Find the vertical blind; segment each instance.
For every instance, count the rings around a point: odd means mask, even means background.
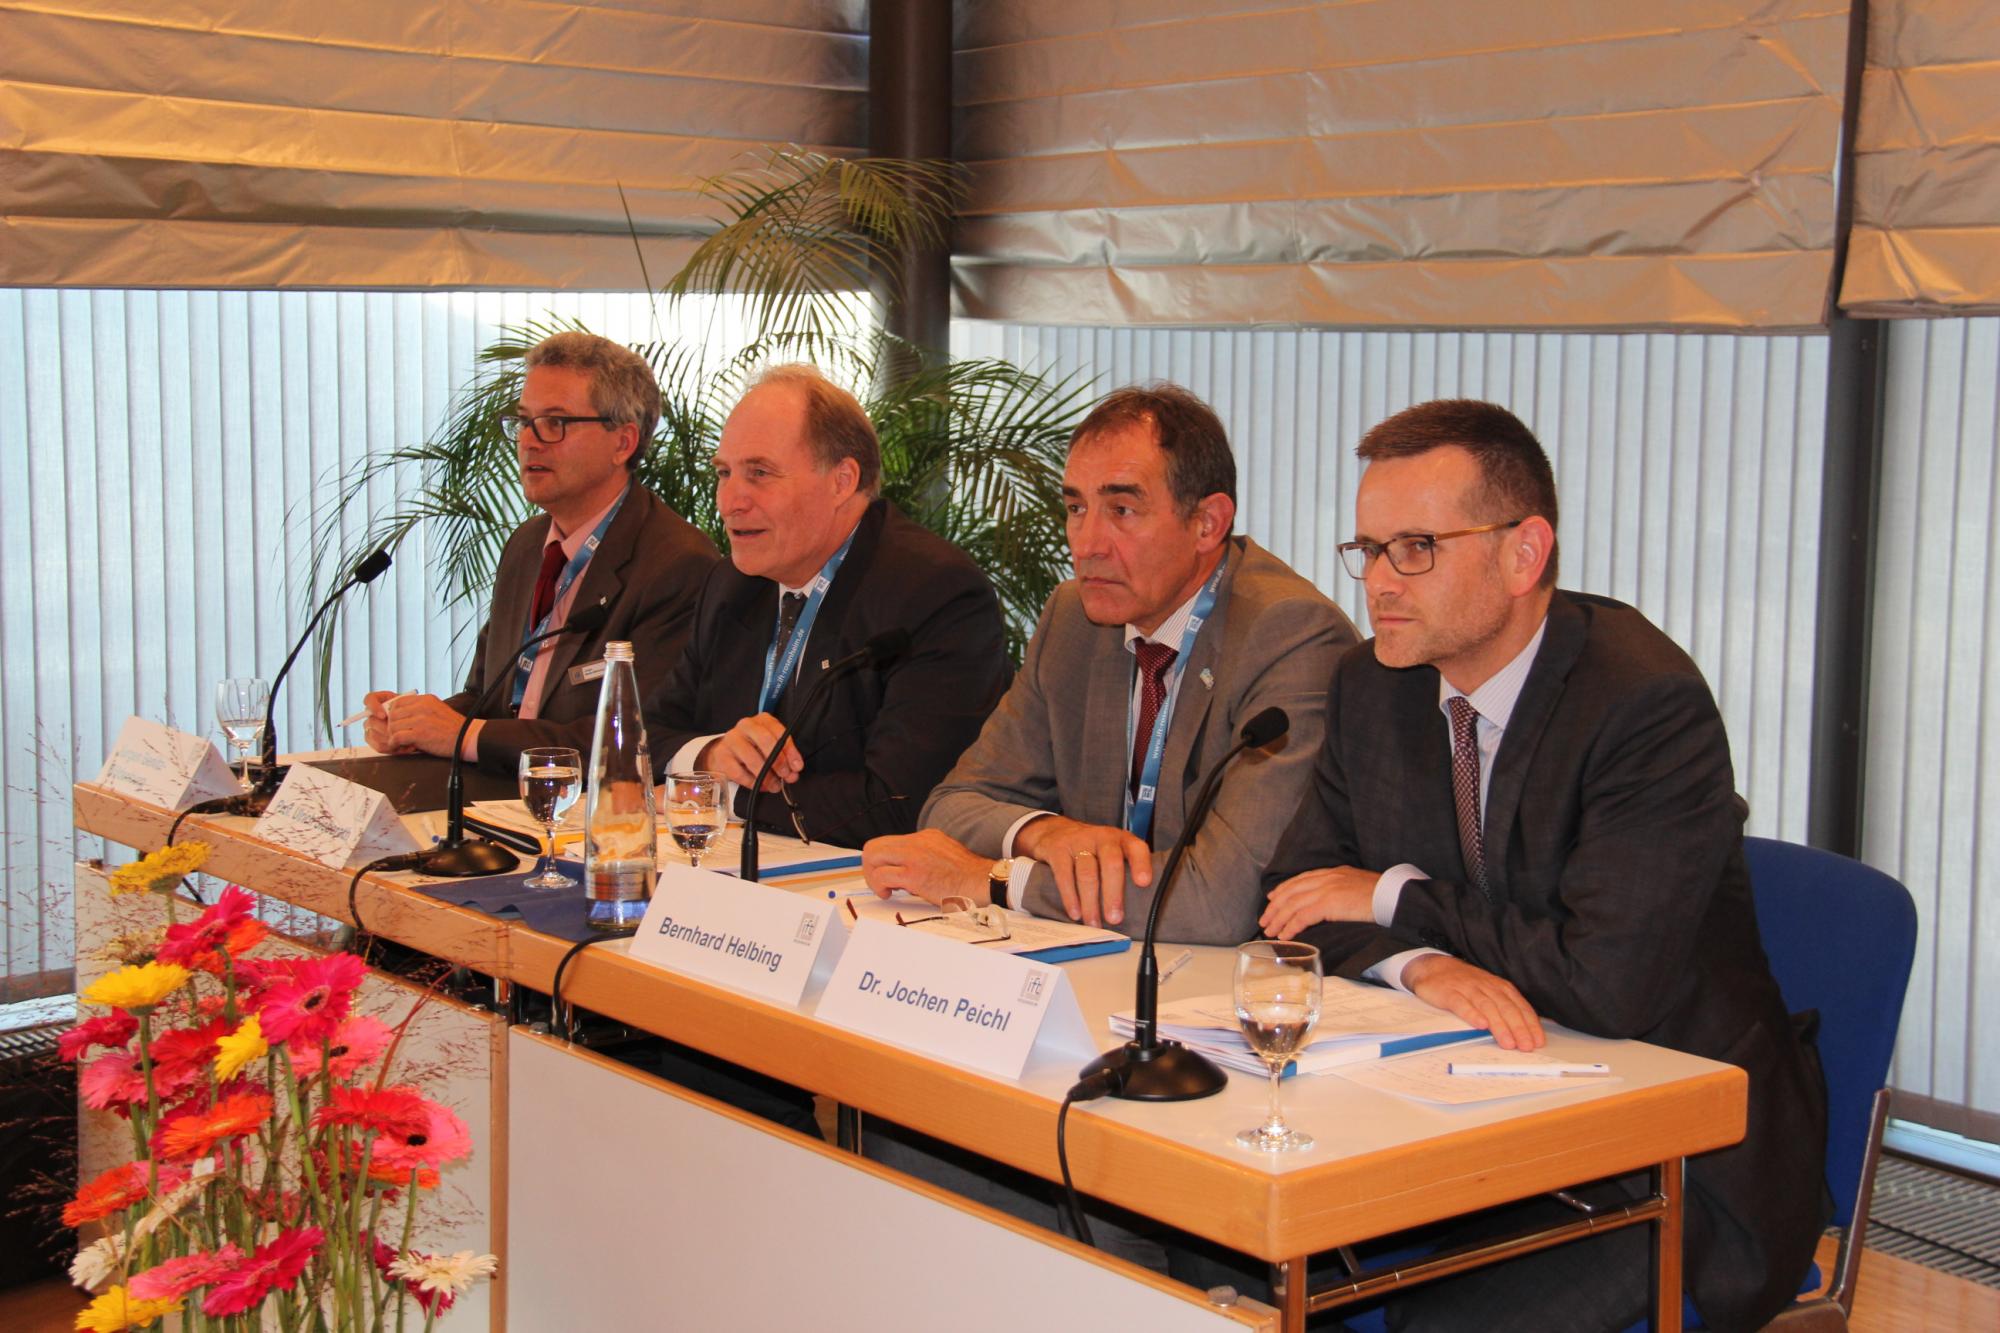
[[[956,153],[976,174],[956,245],[961,313],[976,319],[1083,324],[1797,329],[1823,325],[1830,299],[1837,152],[1849,32],[1846,0],[1685,0],[1671,4],[1503,5],[1484,0],[1173,0],[1134,6],[1111,0],[1016,0],[961,8],[955,47]]]
[[[787,142],[842,153],[864,143],[867,74],[864,0],[427,0],[414,4],[361,4],[298,0],[222,5],[202,0],[0,0],[0,283],[27,286],[527,288],[644,289],[634,232],[655,280],[676,268],[709,215],[690,189],[702,178],[743,165],[744,153]]]
[[[1801,841],[1805,834],[1827,342],[1817,337],[1133,330],[955,323],[954,352],[1006,356],[1056,373],[1095,376],[1099,390],[1158,377],[1183,383],[1214,405],[1229,429],[1239,464],[1239,527],[1317,583],[1367,632],[1360,587],[1340,571],[1334,545],[1350,536],[1360,466],[1352,451],[1367,428],[1404,406],[1435,397],[1476,396],[1508,405],[1536,431],[1550,453],[1562,502],[1562,584],[1630,601],[1692,654],[1715,692],[1730,734],[1739,789],[1750,802],[1752,832]]]

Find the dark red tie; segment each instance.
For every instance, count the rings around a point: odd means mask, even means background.
[[[545,547],[543,561],[534,591],[531,616],[531,625],[539,626],[552,608],[555,598],[555,587],[561,573],[568,561],[560,541],[550,541]]]
[[[1483,856],[1483,834],[1480,804],[1480,763],[1476,727],[1478,712],[1463,695],[1448,699],[1453,745],[1452,778],[1462,856],[1474,884],[1486,898],[1491,898]]]
[[[1129,789],[1133,797],[1137,797],[1146,753],[1154,726],[1167,692],[1167,677],[1177,656],[1177,648],[1141,640],[1135,646],[1141,678],[1141,692],[1139,714],[1134,730],[1132,763]]]

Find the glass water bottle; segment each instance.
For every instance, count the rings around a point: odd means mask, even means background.
[[[592,746],[585,826],[585,882],[591,928],[607,931],[634,929],[643,918],[658,871],[652,767],[643,721],[631,642],[615,641],[605,644],[605,665]]]

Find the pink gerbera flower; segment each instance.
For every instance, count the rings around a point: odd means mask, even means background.
[[[259,1016],[262,1033],[272,1045],[297,1041],[316,1042],[331,1036],[348,1013],[353,994],[365,975],[365,965],[355,956],[343,954],[291,963],[286,977],[271,976],[260,998]]]
[[[342,1021],[326,1043],[326,1052],[331,1060],[331,1074],[334,1080],[342,1082],[349,1080],[361,1069],[379,1057],[393,1040],[394,1030],[377,1019],[363,1015],[353,1015]],[[321,1044],[295,1039],[288,1048],[295,1076],[303,1080],[321,1072]]]
[[[451,1110],[433,1102],[423,1101],[426,1124],[417,1132],[391,1130],[379,1136],[371,1146],[371,1173],[399,1176],[421,1168],[437,1168],[468,1155],[473,1147],[468,1128]]]
[[[243,1255],[232,1243],[211,1254],[198,1253],[168,1260],[132,1278],[127,1290],[134,1300],[178,1301],[194,1288],[212,1284],[242,1262]]]
[[[65,1061],[74,1062],[95,1045],[113,1049],[125,1046],[137,1031],[137,1020],[131,1015],[122,1011],[115,1011],[111,1014],[94,1017],[61,1035],[58,1040],[58,1056]]]
[[[137,1052],[115,1051],[100,1057],[84,1068],[79,1078],[79,1091],[86,1105],[97,1110],[111,1110],[124,1116],[132,1106],[144,1106],[147,1099],[146,1079]],[[155,1093],[163,1103],[178,1096],[203,1077],[204,1067],[198,1063],[179,1062],[154,1068]]]
[[[283,1234],[268,1244],[258,1247],[253,1255],[216,1276],[202,1305],[203,1313],[215,1318],[240,1314],[257,1306],[273,1290],[291,1290],[322,1244],[325,1234],[316,1226]]]
[[[209,971],[219,971],[220,965],[217,949],[226,949],[233,959],[263,939],[268,930],[253,917],[255,898],[237,886],[228,886],[218,901],[193,922],[169,926],[164,941],[156,955],[157,960]]]

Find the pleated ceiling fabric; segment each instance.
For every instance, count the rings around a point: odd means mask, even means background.
[[[691,187],[772,144],[852,153],[865,142],[866,82],[865,0],[613,0],[607,3],[546,3],[539,0],[427,0],[406,4],[269,0],[0,0],[0,285],[194,288],[645,289],[634,229],[654,284],[678,266],[711,214]]]
[[[1841,306],[1851,314],[1877,317],[2000,314],[2000,5],[1987,0],[1873,0],[1856,151],[1854,226],[1841,289]]]
[[[1848,6],[1835,0],[1494,4],[1487,0],[1369,0],[1283,4],[1270,0],[1017,0],[960,7],[955,76],[957,154],[973,168],[974,193],[958,231],[956,279],[960,315],[979,319],[1072,324],[1781,330],[1821,327],[1829,314]]]

